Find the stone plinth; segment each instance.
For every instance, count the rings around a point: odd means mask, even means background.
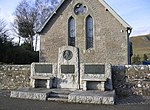
[[[115,91],[107,91],[103,92],[97,91],[96,90],[92,91],[93,90],[87,91],[78,90],[74,92],[70,94],[69,94],[68,98],[68,102],[84,103],[88,103],[99,104],[109,104],[113,105],[115,102]]]
[[[49,89],[45,89],[37,88],[36,89],[32,88],[33,89],[23,88],[25,89],[14,90],[16,91],[11,91],[11,96],[9,97],[16,98],[28,99],[41,100],[47,100],[47,99],[51,92]]]

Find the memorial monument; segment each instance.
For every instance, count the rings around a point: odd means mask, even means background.
[[[112,65],[124,64],[128,64],[130,62],[129,51],[129,36],[132,29],[104,0],[62,0],[59,6],[54,11],[47,19],[37,32],[40,36],[40,63],[33,63],[31,66],[31,88],[47,88],[50,92],[45,92],[44,99],[41,94],[44,92],[34,94],[30,93],[26,94],[24,98],[38,99],[47,100],[48,97],[50,100],[53,92],[59,90],[71,90],[67,95],[67,101],[70,102],[86,103],[107,104],[114,104],[115,92],[113,89],[112,78]],[[12,92],[11,95],[13,97],[19,97],[19,92]],[[56,96],[60,96],[59,94]]]

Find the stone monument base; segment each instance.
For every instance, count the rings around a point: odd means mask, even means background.
[[[73,93],[69,94],[68,98],[68,102],[84,103],[88,103],[99,104],[109,104],[113,105],[115,102],[115,91],[106,91],[102,92],[97,90],[92,90],[86,91],[79,90],[75,91]]]
[[[111,104],[111,105],[115,103],[115,91],[107,91],[91,90],[86,91],[82,90],[65,89],[54,89],[38,88],[21,88],[23,89],[14,90],[16,91],[11,91],[11,93],[10,97],[14,98],[29,99],[38,100],[42,100],[59,101],[73,102],[77,103],[84,103],[101,104]]]
[[[49,96],[51,92],[50,89],[40,88],[21,88],[23,89],[14,90],[16,91],[11,91],[11,93],[10,97],[15,98],[27,99],[42,100],[47,100],[47,99]]]

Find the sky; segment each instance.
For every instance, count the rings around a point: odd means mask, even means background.
[[[0,17],[3,18],[8,22],[13,22],[14,16],[13,14],[16,7],[18,3],[19,2],[22,0],[0,0]]]
[[[135,36],[140,35],[150,34],[150,0],[105,0],[120,16],[133,28],[131,36]],[[13,22],[14,17],[13,13],[14,13],[16,7],[21,0],[0,0],[0,18],[4,18],[7,22],[9,25],[9,22]]]
[[[133,29],[131,36],[150,34],[150,0],[105,0],[122,18],[123,18]]]

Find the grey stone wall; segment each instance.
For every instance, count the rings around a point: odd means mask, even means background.
[[[29,79],[30,75],[30,65],[0,65],[0,89],[15,89],[25,87],[29,87],[29,83],[30,83]]]
[[[113,79],[114,87],[116,91],[117,95],[122,97],[122,96],[139,95],[150,96],[150,65],[126,65],[124,66],[113,66]]]
[[[150,64],[149,66],[143,65],[122,65],[119,66],[113,66],[112,70],[113,74],[113,82],[114,88],[116,91],[117,96],[121,97],[133,95],[139,95],[150,96]],[[29,80],[30,74],[30,65],[0,65],[0,89],[15,89],[25,87],[30,87],[30,78]]]

